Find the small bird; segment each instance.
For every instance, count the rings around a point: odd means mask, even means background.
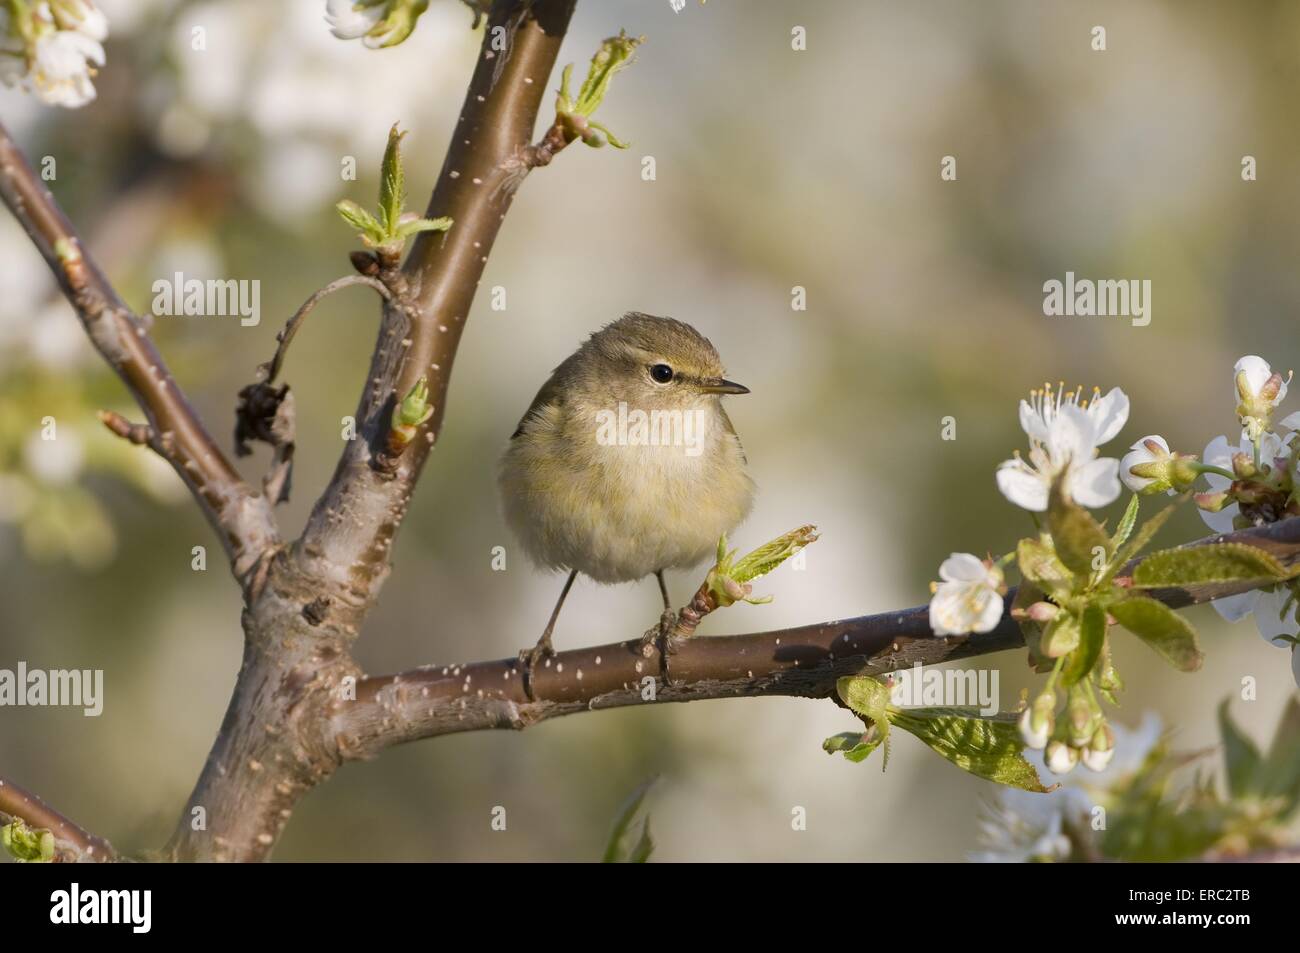
[[[531,696],[531,671],[541,657],[553,654],[552,635],[562,605],[578,573],[604,584],[637,581],[653,573],[658,579],[667,621],[672,610],[663,571],[695,567],[715,552],[720,535],[731,532],[750,512],[755,489],[741,444],[720,397],[748,393],[748,388],[726,379],[718,353],[708,339],[682,321],[632,312],[598,330],[553,371],[520,421],[501,460],[499,484],[506,520],[534,564],[569,574],[538,645],[520,653],[527,688]]]

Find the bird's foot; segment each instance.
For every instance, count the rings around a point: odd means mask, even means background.
[[[519,662],[522,670],[524,691],[529,701],[535,701],[533,682],[533,674],[536,666],[541,660],[556,655],[548,632],[541,638],[536,645],[529,649],[521,650],[518,655]]]
[[[661,656],[663,675],[666,684],[670,683],[669,670],[669,657],[678,651],[680,640],[674,636],[678,618],[677,612],[667,607],[662,613],[658,624],[645,631],[640,642],[642,654],[648,657],[653,648],[658,648]]]

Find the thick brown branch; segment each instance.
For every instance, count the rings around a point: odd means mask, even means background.
[[[50,830],[55,838],[57,859],[63,861],[113,862],[119,858],[109,842],[88,832],[48,805],[37,796],[5,778],[0,778],[0,822],[6,823],[13,818],[20,818],[33,828]]]
[[[1007,597],[1003,619],[992,632],[956,637],[935,635],[930,628],[926,606],[757,634],[688,638],[670,658],[671,684],[659,680],[661,660],[658,650],[639,639],[560,653],[534,671],[534,702],[524,693],[518,659],[427,667],[395,675],[369,677],[358,683],[355,702],[339,702],[331,727],[339,746],[349,757],[369,757],[394,744],[451,733],[496,728],[522,729],[543,720],[584,711],[658,702],[777,695],[821,698],[833,696],[836,679],[845,675],[880,674],[920,664],[932,664],[1017,648],[1025,643],[1018,625],[1009,615],[1014,589]],[[1227,541],[1245,543],[1263,549],[1288,568],[1300,564],[1300,517],[1264,527],[1200,540],[1190,545]],[[1255,588],[1247,583],[1151,591],[1151,595],[1174,607],[1188,606]]]
[[[66,217],[2,125],[0,128],[0,196],[47,262],[98,351],[119,374],[147,416],[151,439],[148,444],[174,466],[221,537],[236,576],[243,581],[265,552],[279,541],[267,500],[247,486],[207,432],[166,367],[148,335],[146,324],[126,306],[88,254]]]
[[[340,699],[348,697],[360,672],[348,651],[389,567],[389,551],[421,467],[442,423],[452,359],[482,271],[510,202],[510,192],[496,188],[520,163],[573,8],[573,0],[502,0],[496,4],[453,140],[429,207],[429,217],[452,216],[450,232],[421,234],[401,271],[378,256],[376,275],[390,293],[357,414],[358,438],[348,444],[328,488],[316,504],[300,542],[263,563],[264,575],[244,616],[246,639],[244,661],[222,728],[164,856],[176,860],[264,860],[270,854],[299,797],[326,779],[346,756],[327,727]],[[391,422],[394,397],[407,394],[421,377],[426,377],[435,414],[389,471],[376,464]],[[505,52],[495,50],[496,26],[504,27]],[[368,277],[374,266],[361,259],[355,262]]]
[[[298,548],[306,569],[328,581],[356,608],[370,604],[388,570],[389,551],[422,466],[442,427],[453,360],[483,270],[515,191],[501,186],[525,173],[537,116],[575,0],[502,0],[494,5],[479,57],[427,214],[430,218],[449,216],[455,222],[447,232],[420,234],[402,270],[409,284],[408,307],[387,306],[357,416],[359,437],[347,445],[330,484],[314,508]],[[421,377],[427,377],[433,417],[392,468],[373,465],[382,452],[394,398],[409,392]],[[504,36],[505,51],[499,51],[496,36]]]

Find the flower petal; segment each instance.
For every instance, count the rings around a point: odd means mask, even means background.
[[[1047,508],[1049,485],[1047,478],[1035,471],[1031,470],[1019,461],[1007,461],[997,470],[996,477],[998,488],[1011,503],[1033,512],[1044,512]]]
[[[1297,629],[1295,603],[1287,604],[1290,594],[1289,590],[1280,587],[1272,592],[1260,592],[1258,601],[1254,611],[1256,625],[1262,637],[1272,645],[1286,644],[1273,641],[1276,637],[1282,635],[1295,635]]]
[[[996,627],[1003,614],[1004,602],[1002,597],[992,589],[985,589],[971,631],[979,633],[989,632]]]
[[[1232,458],[1237,449],[1229,446],[1226,436],[1221,435],[1214,438],[1206,447],[1202,456],[1204,464],[1232,471],[1233,467]],[[1212,473],[1205,473],[1205,478],[1213,490],[1218,491],[1226,489],[1233,481],[1221,475]],[[1203,513],[1203,516],[1216,515]]]
[[[1067,489],[1071,497],[1080,505],[1090,508],[1095,508],[1107,505],[1115,500],[1119,496],[1121,489],[1118,477],[1119,461],[1113,458],[1101,458],[1091,460],[1081,466],[1072,467],[1069,473]]]
[[[1221,534],[1230,533],[1235,530],[1234,521],[1239,512],[1239,504],[1233,503],[1218,512],[1209,512],[1198,509],[1198,513],[1212,532]],[[1227,486],[1227,480],[1223,484]]]
[[[1234,367],[1234,398],[1240,397],[1236,390],[1236,379],[1240,374],[1245,373],[1247,386],[1251,394],[1258,394],[1272,374],[1271,366],[1263,358],[1253,355],[1243,357],[1237,361]]]
[[[1115,387],[1103,397],[1094,402],[1087,410],[1093,421],[1095,446],[1101,446],[1116,437],[1127,421],[1130,408],[1129,398],[1119,387]]]
[[[1022,399],[1019,404],[1019,417],[1022,428],[1031,439],[1040,443],[1045,443],[1048,435],[1048,430],[1046,422],[1042,414],[1027,401]]]
[[[1067,462],[1082,463],[1091,459],[1096,448],[1093,423],[1087,412],[1070,403],[1065,403],[1049,424],[1049,438],[1046,443],[1053,465],[1059,467]]]
[[[985,582],[988,578],[988,571],[981,560],[969,553],[952,553],[948,558],[944,560],[939,569],[940,578],[946,581],[961,582]]]
[[[1238,595],[1224,597],[1211,602],[1213,606],[1226,621],[1231,622],[1239,621],[1252,613],[1258,604],[1261,593],[1257,590],[1252,590]]]

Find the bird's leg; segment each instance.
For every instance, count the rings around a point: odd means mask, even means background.
[[[543,633],[534,648],[520,651],[519,658],[523,671],[523,681],[525,693],[530,700],[535,700],[533,689],[533,670],[538,661],[547,656],[555,654],[552,642],[552,636],[561,608],[578,572],[574,570],[569,574]]]
[[[647,630],[643,635],[641,645],[643,655],[649,656],[652,646],[659,648],[665,683],[669,683],[669,656],[677,650],[673,635],[677,622],[677,612],[673,609],[662,570],[658,570],[655,574],[659,584],[664,608],[658,625]]]

